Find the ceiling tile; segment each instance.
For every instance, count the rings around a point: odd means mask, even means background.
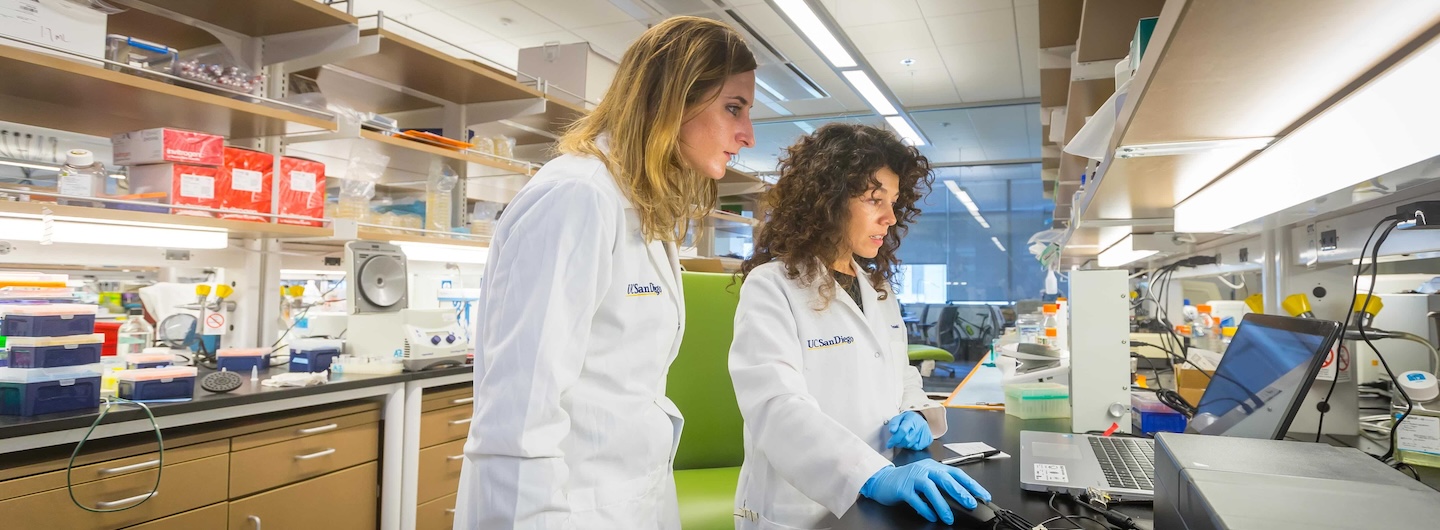
[[[916,107],[958,103],[959,98],[947,69],[943,68],[932,68],[930,69],[917,69],[900,72],[880,72],[881,79],[900,100],[902,107]]]
[[[571,28],[611,24],[635,20],[607,0],[525,0],[526,7],[553,22],[565,28]]]
[[[1018,6],[1015,10],[1017,26],[1023,89],[1025,97],[1039,97],[1040,93],[1038,46],[1038,6]]]
[[[436,10],[433,6],[413,0],[352,0],[354,4],[354,16],[366,16],[374,14],[378,11],[383,11],[387,17],[396,17],[400,15],[422,13]]]
[[[929,31],[917,30],[916,24],[905,22],[870,25],[847,29],[846,33],[858,49],[863,53],[884,52],[934,47],[935,43]]]
[[[508,0],[495,2],[448,11],[461,20],[503,39],[562,31],[561,27],[515,2]],[[508,18],[509,22],[501,21]]]
[[[1016,32],[1015,21],[1011,8],[960,14],[926,19],[936,46],[950,46],[995,40],[1014,39]]]
[[[478,29],[443,12],[434,11],[409,15],[402,15],[394,18],[407,25],[430,34],[442,40],[458,44],[496,39],[496,37]],[[386,27],[397,32],[404,29],[404,26],[392,25]]]
[[[403,0],[407,3],[421,3],[426,4],[436,10],[447,11],[493,2],[497,0]]]
[[[1020,68],[1016,55],[1015,42],[1011,41],[995,41],[940,48],[941,56],[945,61],[962,101],[968,102],[1023,98]]]
[[[1000,9],[1009,9],[1012,4],[1011,0],[918,0],[918,4],[923,16],[927,18]]]
[[[785,101],[783,104],[792,114],[800,116],[840,113],[848,110],[846,106],[834,98],[817,98],[819,99],[797,100]]]
[[[637,21],[631,21],[605,25],[577,28],[572,31],[587,41],[595,49],[617,61],[621,58],[631,43],[647,29],[644,25]]]
[[[744,6],[759,4],[764,4],[766,0],[724,0],[726,4],[737,7]]]
[[[540,34],[509,38],[507,41],[521,49],[542,46],[548,43],[555,42],[562,44],[569,44],[583,42],[586,40],[566,30],[557,32]]]
[[[820,56],[812,50],[802,37],[794,33],[783,35],[765,35],[765,39],[791,62],[800,61],[820,61]]]
[[[944,62],[935,47],[907,50],[865,53],[865,58],[877,73],[896,72],[902,72],[914,70],[945,68]],[[906,59],[913,59],[913,64],[908,66],[901,62]]]
[[[919,112],[911,113],[912,118],[931,144],[921,149],[932,162],[960,162],[981,161],[986,159],[979,142],[979,136],[969,118],[967,109],[938,112]]]
[[[875,24],[905,21],[918,22],[922,17],[920,10],[917,6],[915,0],[840,0],[835,9],[830,10],[830,14],[842,28],[849,28]]]
[[[742,7],[734,9],[746,23],[756,31],[768,38],[777,35],[789,35],[795,33],[786,20],[766,3]]]
[[[850,88],[825,62],[818,60],[812,61],[799,61],[792,63],[818,84],[837,101],[844,107],[839,110],[870,111],[869,106],[857,95]],[[816,114],[820,112],[803,111],[797,110],[789,104],[785,105],[798,115]],[[817,101],[815,100],[801,100],[805,101]]]
[[[462,47],[483,57],[513,70],[518,69],[518,48],[508,42],[498,40],[465,44]]]

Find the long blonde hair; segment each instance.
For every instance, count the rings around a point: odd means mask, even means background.
[[[668,19],[644,32],[626,51],[611,84],[596,110],[572,124],[558,143],[560,153],[592,155],[602,160],[638,213],[646,240],[681,242],[686,236],[690,223],[714,208],[718,196],[715,181],[698,173],[683,160],[679,148],[679,132],[688,112],[710,103],[730,76],[757,69],[755,58],[738,33],[723,23],[699,17],[681,16]],[[609,134],[608,155],[599,148],[596,138],[605,133]]]

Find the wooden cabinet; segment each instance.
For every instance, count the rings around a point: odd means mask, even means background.
[[[231,498],[242,496],[327,473],[377,459],[379,446],[379,423],[369,423],[362,425],[299,438],[232,453],[229,481]]]
[[[134,525],[224,501],[226,497],[226,476],[228,472],[229,453],[165,465],[160,470],[152,469],[94,481],[73,486],[75,499],[92,509],[116,509],[135,504],[153,490],[157,471],[162,471],[158,489],[152,497],[134,508],[110,513],[92,513],[79,508],[71,501],[70,494],[62,484],[60,488],[0,502],[0,520],[5,528],[66,528],[111,529]]]
[[[203,508],[197,509],[134,526],[127,527],[127,530],[205,530],[212,529],[217,530],[226,528],[228,512],[228,503],[217,503]]]
[[[377,528],[379,465],[374,461],[230,502],[227,528],[235,530],[331,529],[360,530]]]
[[[466,441],[462,439],[422,449],[419,454],[418,485],[417,502],[424,503],[457,491],[463,459],[463,449]]]
[[[468,405],[462,405],[425,412],[421,416],[420,448],[424,448],[449,441],[465,439],[468,434],[470,422],[473,416],[473,409]]]
[[[457,495],[453,493],[429,502],[422,503],[418,506],[415,526],[416,530],[451,530],[454,524],[454,510]]]

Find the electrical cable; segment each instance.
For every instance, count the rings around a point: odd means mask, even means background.
[[[69,459],[66,466],[66,488],[72,503],[83,510],[94,513],[112,513],[132,509],[141,505],[153,498],[158,491],[164,467],[164,444],[160,428],[151,409],[145,403],[118,398],[113,398],[104,404],[97,417],[86,432],[78,442]],[[114,404],[127,404],[139,406],[146,414],[151,423],[155,435],[158,448],[156,475],[152,491],[136,503],[118,509],[107,509],[91,508],[80,503],[75,497],[72,473],[77,458],[84,445],[107,414]]]
[[[1054,502],[1060,493],[1053,491],[1050,498],[1047,502],[1047,506],[1059,516],[1050,520],[1062,519],[1062,518],[1074,525],[1077,530],[1084,530],[1084,527],[1076,521],[1088,521],[1096,523],[1106,530],[1110,530],[1114,527],[1092,516],[1076,515],[1068,515],[1060,511]]]
[[[1382,227],[1389,223],[1398,222],[1398,216],[1392,215],[1384,218],[1373,227],[1362,248],[1359,255],[1355,277],[1352,283],[1352,294],[1349,306],[1345,309],[1346,315],[1341,327],[1340,334],[1342,339],[1348,329],[1354,313],[1353,309],[1358,296],[1358,288],[1360,276],[1364,274],[1365,260],[1365,255],[1376,235]],[[1329,402],[1333,395],[1339,379],[1338,374],[1331,382],[1325,396],[1316,406],[1319,416],[1316,430],[1315,443],[1319,443],[1323,432],[1324,419],[1330,408]],[[1376,254],[1378,257],[1378,244],[1377,244]],[[1372,260],[1372,269],[1376,264]],[[1370,295],[1367,293],[1367,304]]]
[[[1390,225],[1378,238],[1372,251],[1370,289],[1367,293],[1364,305],[1368,307],[1374,295],[1373,291],[1378,273],[1378,257],[1379,251],[1384,242],[1398,225],[1398,218],[1396,223]],[[1413,403],[1402,387],[1396,384],[1395,388],[1406,403],[1406,411],[1399,416],[1391,427],[1392,437],[1386,453],[1381,457],[1382,461],[1387,460],[1394,455],[1399,438],[1392,433],[1399,432],[1400,425],[1409,415],[1413,410]],[[1366,332],[1366,328],[1362,317],[1358,330],[1363,340],[1376,356],[1392,381],[1398,381],[1396,375],[1389,366],[1384,356],[1378,350]],[[1358,289],[1358,277],[1356,280]]]

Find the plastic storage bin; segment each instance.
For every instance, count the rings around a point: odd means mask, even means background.
[[[86,335],[75,335],[59,337],[11,337],[8,342],[10,354],[9,368],[49,368],[99,363],[104,339],[103,333]]]
[[[29,369],[9,368],[0,369],[0,415],[29,416],[95,408],[99,405],[101,381],[101,367],[97,364],[70,367]]]
[[[343,341],[335,339],[299,339],[290,343],[290,371],[295,372],[320,372],[328,369],[335,357],[343,353]]]
[[[217,362],[217,369],[221,369],[234,372],[250,372],[255,366],[263,370],[269,368],[270,349],[266,348],[230,348],[218,350],[216,354]]]
[[[1187,420],[1184,415],[1174,410],[1162,402],[1152,392],[1134,392],[1131,399],[1132,415],[1132,427],[1140,434],[1152,434],[1156,432],[1168,432],[1183,433],[1187,425]]]
[[[1023,383],[1004,386],[1006,414],[1023,419],[1045,419],[1070,417],[1068,386],[1054,383]]]
[[[133,370],[137,369],[156,368],[170,366],[174,361],[174,355],[170,354],[167,347],[164,352],[150,352],[135,354],[128,354],[123,356],[126,368]]]
[[[118,384],[118,394],[120,398],[132,400],[154,400],[187,399],[193,398],[197,369],[193,367],[175,367],[170,367],[122,370],[115,373]]]
[[[25,305],[4,307],[0,312],[4,314],[1,334],[10,337],[52,337],[93,334],[95,327],[95,317],[97,306],[85,304],[46,304],[42,305]]]

